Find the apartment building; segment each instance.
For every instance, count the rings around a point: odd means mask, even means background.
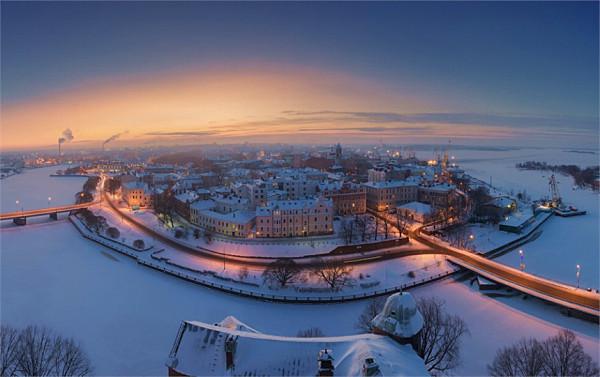
[[[314,199],[289,200],[269,202],[265,207],[257,207],[256,212],[256,237],[296,237],[329,234],[333,233],[333,217],[334,213],[332,200],[324,198]]]

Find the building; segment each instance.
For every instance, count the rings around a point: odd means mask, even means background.
[[[528,209],[527,210],[514,212],[510,215],[505,217],[504,220],[499,223],[499,230],[514,233],[520,233],[527,227],[535,222],[536,218],[532,210]]]
[[[375,329],[374,333],[329,337],[303,337],[281,336],[262,333],[230,316],[218,323],[212,324],[196,321],[182,321],[166,363],[169,376],[223,376],[227,375],[246,376],[358,376],[429,376],[425,363],[417,354],[412,345],[423,324],[423,319],[409,293],[397,293],[388,298],[382,311],[373,321]]]
[[[425,223],[430,215],[432,214],[432,207],[428,204],[414,201],[402,205],[397,207],[398,215],[407,219],[421,223]]]
[[[320,198],[318,199],[307,199],[276,201],[270,202],[265,207],[257,207],[256,212],[256,237],[297,237],[330,234],[333,233],[333,203],[331,199]]]
[[[212,200],[200,200],[190,204],[190,222],[206,230],[227,236],[245,238],[249,237],[252,233],[255,221],[255,212],[236,210],[224,213],[215,210],[216,203]]]
[[[366,212],[366,191],[365,187],[357,184],[337,182],[324,184],[319,186],[320,191],[323,196],[332,200],[333,204],[334,214],[339,216],[362,214]]]
[[[373,210],[382,211],[393,208],[396,208],[398,204],[402,204],[417,200],[418,194],[418,182],[413,179],[408,179],[406,180],[402,180],[378,182],[368,182],[363,184],[366,190],[367,207]]]
[[[438,184],[421,186],[418,189],[418,201],[421,202],[430,204],[433,208],[447,208],[451,206],[453,195],[455,192],[456,187],[454,185],[443,183]]]
[[[189,221],[190,219],[190,205],[195,201],[200,199],[200,195],[193,191],[184,191],[186,192],[181,192],[173,197],[174,208],[177,213],[184,218]]]
[[[381,167],[378,167],[370,169],[367,171],[368,177],[368,182],[383,182],[387,180],[388,169],[386,168]]]
[[[142,182],[136,181],[122,183],[122,198],[127,204],[130,208],[135,209],[143,208],[152,207],[153,200],[153,196],[151,191],[148,185]]]

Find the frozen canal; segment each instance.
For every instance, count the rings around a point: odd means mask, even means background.
[[[81,177],[50,177],[49,175],[54,173],[58,170],[66,168],[68,166],[54,166],[34,169],[25,169],[22,173],[0,180],[0,189],[1,197],[0,212],[10,212],[23,209],[28,210],[43,208],[48,207],[49,202],[47,198],[51,198],[50,205],[67,205],[75,202],[74,194],[82,189],[82,186],[86,179]],[[18,206],[16,203],[17,199],[19,202]]]

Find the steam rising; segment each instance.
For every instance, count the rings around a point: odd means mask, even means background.
[[[65,142],[69,142],[74,139],[73,133],[71,129],[69,128],[68,128],[64,130],[58,140],[58,143],[61,144]]]
[[[107,144],[117,139],[123,135],[127,134],[128,132],[129,131],[126,131],[113,135],[104,141],[102,145],[103,147]]]

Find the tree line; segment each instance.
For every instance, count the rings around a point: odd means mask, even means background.
[[[584,168],[572,164],[566,165],[563,164],[559,165],[552,165],[545,162],[533,161],[528,161],[516,164],[516,168],[527,170],[537,170],[557,172],[571,176],[574,180],[576,185],[581,186],[588,187],[592,186],[594,182],[600,175],[600,166],[592,166]]]

